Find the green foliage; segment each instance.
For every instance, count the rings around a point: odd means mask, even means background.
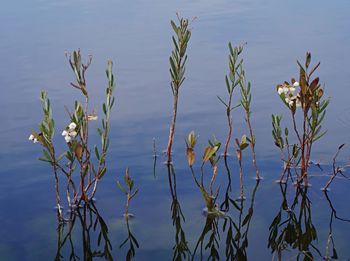
[[[229,43],[229,74],[225,76],[225,82],[228,94],[228,101],[224,101],[221,97],[218,96],[218,98],[222,104],[226,107],[226,112],[228,117],[230,117],[231,111],[235,108],[238,106],[232,106],[232,102],[233,92],[236,87],[240,85],[241,79],[241,66],[244,60],[240,58],[240,54],[241,54],[243,50],[243,46],[239,46],[233,48],[231,43]]]
[[[62,133],[67,145],[67,150],[62,153],[57,157],[55,151],[55,145],[53,144],[54,130],[54,122],[52,112],[51,104],[45,91],[40,92],[40,99],[42,103],[44,116],[42,121],[39,125],[39,132],[33,131],[29,139],[39,143],[44,147],[43,152],[43,156],[40,160],[50,163],[54,168],[56,183],[56,195],[57,201],[59,201],[58,178],[57,171],[61,171],[67,179],[68,184],[67,187],[68,203],[78,205],[81,200],[88,202],[92,199],[96,191],[98,182],[106,174],[106,158],[109,145],[109,135],[110,125],[109,121],[111,110],[114,104],[115,99],[113,93],[115,87],[114,76],[112,70],[113,63],[108,60],[106,73],[108,81],[106,92],[106,101],[102,106],[103,115],[102,120],[102,127],[97,130],[101,140],[101,147],[100,151],[96,145],[93,146],[94,154],[91,154],[91,150],[88,143],[89,139],[89,121],[97,119],[96,113],[89,113],[89,98],[85,76],[93,58],[89,56],[87,63],[83,65],[80,50],[71,54],[65,53],[75,77],[76,82],[71,84],[72,87],[79,89],[85,98],[83,102],[79,101],[75,101],[74,108],[72,114],[66,106],[65,108],[69,116],[70,124],[63,129]],[[79,171],[80,184],[79,188],[75,185],[72,174]],[[93,160],[92,155],[96,155],[97,163]],[[63,159],[67,160],[63,164],[60,163]]]
[[[307,172],[313,144],[323,136],[327,132],[322,130],[322,124],[326,114],[326,109],[329,104],[330,100],[323,98],[324,94],[324,90],[320,85],[318,77],[311,78],[321,63],[317,63],[314,67],[310,68],[311,58],[311,54],[307,52],[304,67],[298,60],[299,72],[299,83],[292,77],[291,82],[285,81],[281,84],[277,85],[277,91],[281,99],[290,112],[293,125],[293,130],[298,142],[293,144],[289,144],[289,130],[286,128],[283,136],[280,123],[283,116],[272,115],[272,124],[273,128],[272,133],[275,145],[281,150],[282,159],[287,162],[288,167],[291,163],[295,168],[301,161],[301,173],[299,181],[304,180],[305,185],[307,185]],[[300,126],[297,124],[301,122]]]
[[[187,45],[191,37],[191,33],[188,27],[189,23],[188,19],[178,18],[179,25],[172,21],[171,20],[171,25],[176,36],[172,36],[172,40],[174,45],[174,48],[169,59],[170,64],[171,84],[171,88],[174,95],[177,95],[180,87],[185,79],[185,64],[187,60],[187,53],[186,55]]]

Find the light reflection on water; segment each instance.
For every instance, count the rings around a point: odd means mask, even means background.
[[[265,177],[257,192],[249,240],[248,257],[270,259],[271,255],[267,248],[268,228],[281,203],[279,187],[271,182],[278,177],[280,165],[273,159],[278,155],[272,143],[270,117],[273,112],[285,112],[275,92],[275,85],[282,80],[297,74],[296,59],[302,59],[306,50],[311,50],[314,59],[322,61],[319,74],[326,87],[326,95],[332,97],[326,128],[330,131],[325,139],[317,144],[314,158],[328,163],[339,144],[349,143],[348,94],[349,54],[350,38],[347,31],[350,25],[348,2],[304,1],[230,1],[222,0],[214,4],[209,1],[147,1],[119,2],[105,1],[19,1],[3,3],[0,12],[1,33],[0,50],[0,89],[1,145],[0,158],[1,168],[0,199],[1,210],[0,253],[5,260],[45,260],[54,258],[57,244],[56,219],[51,207],[54,203],[53,180],[49,168],[36,160],[40,153],[38,147],[26,142],[29,132],[41,118],[38,94],[41,89],[47,89],[52,100],[58,128],[67,124],[62,105],[69,105],[78,95],[69,86],[72,76],[63,52],[80,47],[83,54],[93,53],[94,58],[88,77],[94,105],[99,108],[105,87],[104,70],[107,57],[115,61],[117,82],[116,103],[112,121],[110,172],[99,188],[97,206],[101,215],[108,225],[113,257],[125,255],[118,247],[126,235],[126,228],[121,217],[124,201],[114,182],[128,165],[141,190],[132,207],[137,217],[132,222],[132,229],[140,244],[136,252],[136,260],[146,260],[152,257],[158,260],[171,259],[175,235],[171,219],[170,207],[172,200],[169,190],[166,167],[158,163],[157,180],[153,179],[152,140],[156,137],[158,151],[165,149],[171,110],[171,94],[169,84],[168,61],[171,45],[169,20],[174,18],[177,11],[182,15],[197,18],[193,24],[193,37],[190,42],[187,78],[180,94],[179,114],[174,147],[178,198],[186,218],[183,227],[192,252],[206,220],[201,214],[203,203],[185,164],[183,137],[193,128],[200,134],[199,143],[202,147],[213,134],[222,141],[226,134],[226,121],[224,109],[215,96],[225,94],[224,77],[227,71],[227,42],[237,43],[248,42],[244,55],[247,77],[253,84],[253,123],[257,137],[257,153],[261,171]],[[318,189],[326,179],[312,181],[316,190],[312,191],[313,217],[319,231],[319,245],[324,247],[327,236],[329,207]],[[346,243],[349,239],[349,225],[335,222],[334,232],[339,253],[342,258],[348,258],[350,254]],[[350,215],[343,193],[347,185],[335,183],[333,191],[337,210],[345,216]],[[255,185],[250,167],[246,171],[246,186],[249,193]],[[235,131],[239,134],[243,133],[242,119],[238,112],[235,120]],[[233,192],[238,195],[238,179],[234,170]],[[225,175],[217,179],[217,184],[226,184]],[[77,253],[82,253],[82,241],[77,242]],[[344,159],[348,158],[349,148],[342,153]]]

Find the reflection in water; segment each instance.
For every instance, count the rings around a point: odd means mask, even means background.
[[[236,203],[230,197],[229,193],[230,193],[232,189],[231,184],[231,172],[227,162],[227,157],[224,157],[224,162],[226,170],[228,181],[225,193],[225,198],[220,207],[222,211],[229,212],[230,202],[232,202],[236,208],[238,208]]]
[[[237,202],[230,198],[229,193],[231,184],[229,182],[226,189],[226,193],[224,201],[221,205],[227,211],[220,215],[216,213],[207,213],[206,222],[196,244],[192,259],[193,261],[199,248],[199,257],[201,261],[205,254],[203,251],[208,249],[208,260],[220,260],[220,253],[219,249],[220,245],[221,237],[225,237],[225,241],[221,242],[225,244],[225,254],[226,260],[247,260],[248,235],[250,224],[252,220],[255,197],[259,185],[259,181],[257,181],[253,190],[249,207],[247,211],[245,211],[244,199]],[[232,215],[238,213],[237,218],[232,217],[228,212],[231,203],[234,206]],[[225,165],[229,176],[229,170],[226,160]],[[207,237],[209,241],[205,241]]]
[[[337,216],[337,214],[336,210],[333,205],[332,202],[329,197],[327,192],[325,192],[324,195],[325,196],[331,210],[329,225],[329,229],[327,242],[326,245],[325,253],[324,257],[320,252],[318,252],[321,257],[325,260],[338,259],[338,254],[336,250],[334,237],[333,232],[333,223],[334,219],[341,221],[350,223],[350,219],[345,219]]]
[[[85,204],[81,207],[70,213],[70,220],[67,224],[63,225],[60,224],[57,231],[58,239],[57,251],[56,253],[55,260],[67,260],[68,258],[63,255],[64,247],[68,248],[69,255],[69,260],[91,260],[95,257],[100,257],[109,260],[113,260],[112,253],[111,255],[112,246],[108,236],[108,228],[102,217],[100,215],[95,205],[91,202],[90,204]],[[81,229],[81,241],[83,249],[83,258],[80,258],[78,254],[75,251],[75,242],[73,238],[74,229]],[[79,243],[78,248],[82,247]],[[94,239],[97,238],[97,243]]]
[[[173,256],[172,260],[180,261],[181,260],[190,260],[191,252],[188,246],[188,243],[186,239],[184,230],[182,228],[182,222],[185,222],[185,218],[181,209],[181,205],[177,198],[176,183],[176,177],[174,168],[172,164],[167,164],[168,176],[169,185],[172,198],[171,208],[173,225],[176,229],[175,238],[175,244],[173,248]]]
[[[138,242],[136,238],[132,232],[130,228],[129,219],[129,215],[125,215],[125,218],[127,229],[128,234],[126,239],[124,241],[120,246],[120,248],[121,248],[128,243],[129,243],[129,248],[126,255],[126,260],[129,261],[133,259],[134,256],[135,258],[136,252],[135,246],[137,248],[139,248],[139,246]]]
[[[203,247],[204,241],[208,233],[209,239],[207,244],[205,245],[205,249],[209,249],[210,251],[208,259],[214,260],[218,260],[220,259],[218,250],[219,248],[219,244],[220,238],[219,229],[218,224],[219,226],[219,220],[218,216],[214,214],[208,213],[205,225],[203,230],[197,242],[192,258],[193,261],[198,248],[200,245],[200,260],[204,259],[203,258]]]
[[[221,205],[221,209],[226,212],[228,212],[230,208],[231,203],[233,210],[238,211],[238,219],[235,223],[230,216],[225,218],[223,226],[223,232],[225,232],[227,224],[228,225],[226,237],[226,256],[228,260],[247,260],[248,234],[250,223],[252,219],[254,211],[253,212],[254,206],[255,196],[259,185],[261,180],[257,180],[254,188],[252,194],[249,209],[245,214],[244,209],[245,205],[244,204],[245,200],[236,201],[231,198],[229,193],[231,190],[231,174],[230,169],[227,162],[227,157],[225,157],[224,162],[228,178],[228,182],[227,186],[224,200]]]
[[[244,200],[240,200],[240,206],[238,224],[237,234],[235,237],[237,247],[236,249],[236,253],[233,257],[234,260],[248,260],[247,257],[248,238],[248,234],[254,211],[254,206],[255,196],[260,182],[259,178],[256,182],[251,198],[250,205],[245,215],[244,212]]]
[[[317,231],[312,221],[311,202],[307,194],[307,188],[297,187],[293,200],[290,205],[287,198],[287,193],[288,183],[280,185],[282,196],[282,203],[279,212],[273,220],[269,228],[270,232],[268,246],[272,251],[278,260],[285,260],[285,257],[281,254],[290,255],[289,251],[293,249],[297,250],[297,253],[291,257],[293,260],[303,258],[303,260],[315,260],[314,256],[319,255],[316,259],[320,258],[324,260],[338,259],[338,255],[335,246],[333,230],[333,223],[334,219],[346,222],[350,222],[350,220],[338,217],[335,209],[327,193],[325,191],[324,195],[329,205],[330,210],[329,231],[325,251],[322,251],[317,247],[315,245],[317,238]]]
[[[125,184],[123,186],[118,180],[117,184],[120,190],[124,193],[126,197],[126,201],[125,210],[124,216],[127,227],[127,233],[128,233],[127,237],[124,241],[120,246],[121,249],[125,244],[129,243],[129,248],[126,255],[126,260],[132,260],[135,256],[136,252],[134,247],[139,248],[139,245],[137,240],[133,234],[130,228],[129,221],[129,219],[133,217],[133,216],[129,211],[130,204],[133,198],[135,197],[139,190],[134,185],[134,181],[131,177],[129,173],[129,168],[126,168],[125,172],[124,179]]]
[[[307,194],[307,188],[303,188],[297,187],[296,190],[295,196],[291,204],[289,204],[286,193],[287,193],[288,184],[280,184],[282,196],[282,203],[279,211],[269,227],[270,232],[268,246],[272,251],[272,253],[277,254],[278,260],[282,260],[282,253],[290,248],[298,250],[298,252],[295,258],[298,259],[303,256],[305,260],[314,260],[312,249],[316,249],[313,243],[317,238],[317,232],[311,217],[311,202]]]

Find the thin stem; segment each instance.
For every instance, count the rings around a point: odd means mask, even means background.
[[[178,99],[178,93],[177,91],[174,95],[173,100],[173,116],[170,128],[169,137],[167,148],[167,159],[168,164],[171,164],[171,150],[174,136],[175,130],[176,119],[177,115]]]
[[[261,178],[259,173],[259,169],[258,169],[256,160],[255,145],[255,139],[252,128],[250,120],[250,112],[246,110],[246,120],[248,127],[250,135],[250,141],[251,139],[250,145],[252,153],[253,159],[253,163],[256,175],[256,180],[260,180]]]

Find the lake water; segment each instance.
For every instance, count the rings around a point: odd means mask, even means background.
[[[256,188],[251,160],[244,161],[244,186],[246,198],[241,212],[231,206],[229,214],[241,231],[239,245],[232,248],[237,260],[278,260],[268,247],[271,224],[280,211],[282,219],[276,231],[296,229],[287,222],[300,225],[305,233],[296,241],[311,251],[316,260],[322,260],[322,256],[333,255],[333,242],[339,260],[350,260],[350,223],[335,217],[350,219],[349,197],[350,183],[344,179],[336,179],[328,198],[319,190],[329,179],[323,175],[331,170],[332,157],[341,143],[350,144],[349,70],[350,66],[350,2],[345,0],[333,1],[222,0],[216,1],[107,1],[79,0],[73,1],[33,0],[28,1],[4,1],[0,10],[0,58],[1,117],[0,186],[0,260],[68,260],[75,257],[89,261],[92,255],[109,254],[115,260],[124,260],[130,243],[120,248],[128,232],[123,216],[125,197],[117,188],[116,181],[121,180],[127,165],[139,191],[129,209],[136,217],[130,221],[130,228],[138,243],[135,260],[172,260],[176,250],[185,250],[183,260],[191,256],[196,260],[201,260],[201,244],[196,248],[203,230],[208,230],[203,245],[202,258],[206,260],[215,247],[222,260],[226,259],[228,223],[223,232],[224,218],[211,220],[203,215],[204,202],[187,166],[184,137],[193,129],[199,134],[197,149],[198,157],[212,135],[224,143],[227,131],[225,109],[215,96],[226,96],[224,77],[227,73],[229,40],[235,45],[247,42],[244,51],[246,76],[252,83],[252,122],[256,137],[257,160],[263,179]],[[41,153],[40,147],[28,141],[28,136],[42,118],[39,97],[40,90],[47,90],[52,101],[58,134],[69,123],[63,105],[70,105],[80,96],[69,84],[74,78],[63,52],[81,48],[83,56],[93,54],[93,62],[89,69],[87,78],[93,105],[99,114],[106,84],[104,69],[108,58],[112,59],[117,83],[116,102],[112,116],[111,146],[108,158],[108,172],[100,184],[93,209],[82,209],[72,223],[58,229],[55,210],[54,178],[49,166],[37,160]],[[295,219],[291,218],[293,212],[282,209],[284,198],[292,205],[296,190],[291,184],[285,189],[274,182],[280,175],[282,164],[271,136],[271,113],[284,113],[287,120],[287,110],[280,100],[274,87],[279,83],[298,74],[297,59],[303,61],[306,51],[311,51],[314,62],[322,61],[318,74],[327,94],[331,99],[324,126],[328,131],[327,135],[315,144],[312,160],[322,163],[324,172],[313,166],[311,180],[312,186],[302,198],[305,204],[295,206]],[[172,110],[172,99],[168,60],[172,48],[170,19],[176,19],[176,12],[185,17],[196,18],[192,24],[192,37],[189,44],[186,80],[181,88],[173,155],[177,197],[171,197],[167,167],[161,163],[166,159],[161,153],[166,147]],[[239,197],[239,174],[236,159],[231,157],[228,162],[232,177],[232,198]],[[221,184],[219,200],[223,200],[227,184],[227,171],[221,159],[215,188]],[[243,114],[238,109],[234,114],[235,135],[240,137],[245,130]],[[281,260],[296,260],[299,252],[287,245]],[[184,219],[175,211],[178,223],[173,223],[171,207],[180,203]],[[153,170],[153,142],[155,138],[158,155],[155,178]],[[350,153],[347,145],[338,158],[339,162],[347,163]],[[102,223],[108,227],[108,239],[104,237],[97,243]],[[186,239],[186,245],[176,240],[180,228],[179,223]],[[90,216],[84,216],[84,211],[98,221],[96,229],[87,220]],[[317,238],[309,242],[310,230],[317,230]],[[63,149],[64,140],[57,134],[58,149]],[[250,219],[243,221],[247,213],[253,213]],[[214,245],[205,248],[211,238]],[[234,154],[233,141],[229,153]],[[97,134],[91,140],[98,142]]]

